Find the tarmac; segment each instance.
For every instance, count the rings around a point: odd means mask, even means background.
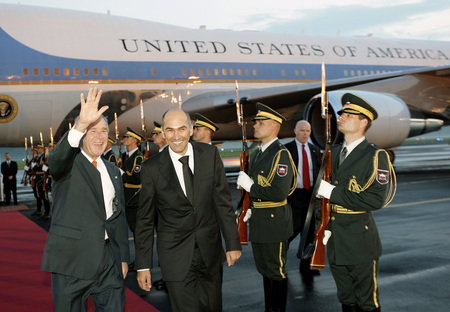
[[[383,246],[378,283],[382,311],[406,311],[410,312],[429,311],[448,311],[450,304],[449,286],[450,274],[450,250],[449,246],[450,230],[448,223],[450,219],[450,146],[445,143],[440,144],[400,147],[396,152],[396,159],[394,163],[397,173],[398,186],[395,198],[387,207],[373,213],[379,230]],[[291,244],[286,267],[289,279],[287,311],[342,311],[336,295],[336,288],[327,263],[319,276],[315,276],[312,284],[308,285],[304,284],[299,273],[299,261],[296,256],[300,238],[298,236]],[[224,266],[223,295],[223,311],[264,311],[264,300],[262,278],[256,270],[254,263],[251,246],[243,246],[242,256],[233,267]],[[168,295],[165,291],[152,290],[149,294],[139,288],[135,279],[136,273],[131,271],[126,278],[126,286],[161,311],[167,312],[171,311]],[[47,231],[51,221],[30,215],[36,207],[30,187],[18,186],[19,203],[28,206],[30,210],[21,212]],[[232,175],[229,179],[234,206],[239,196]],[[161,277],[159,268],[155,265],[151,275],[154,281]],[[132,235],[130,235],[130,253],[134,256]]]

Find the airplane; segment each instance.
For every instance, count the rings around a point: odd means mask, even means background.
[[[166,110],[173,107],[181,107],[191,114],[201,113],[219,125],[220,129],[214,136],[214,140],[240,140],[241,129],[236,122],[236,80],[239,86],[239,98],[243,108],[248,134],[252,133],[250,118],[256,114],[255,103],[261,102],[279,111],[288,121],[282,125],[279,138],[292,137],[296,121],[305,118],[312,124],[312,142],[323,148],[325,144],[325,123],[320,115],[321,64],[325,63],[333,138],[337,136],[337,112],[342,108],[341,97],[346,92],[357,94],[373,105],[380,115],[367,134],[367,139],[383,148],[394,148],[401,145],[406,138],[437,130],[450,123],[450,43],[441,41],[382,39],[371,37],[329,37],[265,33],[257,31],[242,31],[193,29],[110,15],[13,4],[0,4],[0,130],[0,146],[23,146],[25,138],[44,133],[45,141],[49,140],[48,129],[52,126],[55,142],[69,129],[80,109],[80,94],[95,86],[104,91],[100,105],[110,106],[105,114],[109,119],[111,134],[115,131],[114,113],[118,116],[119,133],[123,135],[128,127],[144,131],[141,124],[141,110],[148,124],[159,121]]]

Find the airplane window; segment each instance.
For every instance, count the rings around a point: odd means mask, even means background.
[[[230,69],[230,75],[234,76],[235,74],[235,69]]]
[[[214,69],[214,75],[217,76],[218,76],[220,72],[219,73],[219,69],[215,68],[217,69]]]
[[[198,71],[199,76],[204,76],[204,70],[201,68],[199,68]]]
[[[63,71],[65,76],[69,76],[70,74],[70,69],[66,68],[64,68]]]
[[[227,76],[227,69],[223,68],[222,70],[222,74],[223,76]]]
[[[45,68],[44,67],[43,72],[45,76],[49,76],[49,69],[47,68]]]
[[[190,76],[196,76],[196,70],[193,68],[191,68],[190,71]]]
[[[355,76],[355,71],[353,70],[350,71],[351,76]]]
[[[370,74],[374,75],[372,74],[374,74],[374,70],[370,70]]]
[[[89,74],[89,68],[83,68],[83,75],[88,76]]]
[[[295,76],[299,76],[300,75],[300,71],[297,69],[295,69]]]
[[[306,71],[304,68],[302,71],[302,75],[305,76],[307,75]]]
[[[344,76],[348,76],[349,75],[348,70],[344,70]]]
[[[28,76],[29,75],[29,71],[28,68],[23,68],[23,72],[22,70],[23,74],[23,76]]]
[[[257,76],[258,74],[257,70],[255,69],[253,69],[252,72],[254,76]]]
[[[357,70],[357,75],[360,76],[361,76],[362,72],[361,74],[361,70]]]
[[[286,76],[286,71],[287,70],[283,69],[282,68],[281,73],[282,76]]]
[[[60,74],[59,68],[54,68],[53,73],[55,76],[59,76]]]
[[[366,70],[364,70],[364,75],[368,75],[368,71]]]
[[[377,70],[376,73],[379,74],[381,73],[380,70]]]
[[[80,74],[79,68],[74,68],[73,71],[74,75],[77,76]]]
[[[248,76],[250,75],[250,70],[249,69],[245,69],[245,75]]]
[[[237,72],[238,76],[242,76],[242,69],[238,68],[240,69],[237,69]]]
[[[186,68],[182,68],[182,74],[183,76],[187,76],[188,75],[187,70]]]
[[[208,76],[211,76],[212,74],[212,70],[209,68],[208,67],[206,71]]]
[[[97,76],[98,74],[99,76],[99,69],[97,68],[93,68],[93,74]]]
[[[38,68],[34,68],[33,70],[33,74],[34,76],[38,76],[39,74],[39,69]]]
[[[109,73],[108,68],[102,68],[102,75],[104,76],[108,76]],[[156,72],[155,76],[157,74]]]

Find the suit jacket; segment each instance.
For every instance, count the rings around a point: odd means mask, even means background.
[[[390,181],[389,174],[389,162],[387,153],[364,139],[346,158],[338,168],[339,154],[343,145],[333,146],[331,151],[332,155],[332,166],[331,183],[336,186],[332,192],[330,202],[356,212],[366,211],[363,213],[337,213],[331,212],[331,219],[328,228],[332,231],[332,235],[327,245],[330,261],[340,265],[349,265],[365,263],[380,258],[382,251],[382,247],[377,228],[371,212],[382,208],[387,195]]]
[[[16,184],[16,177],[18,169],[17,163],[14,161],[10,161],[10,166],[9,168],[6,161],[1,164],[1,172],[3,176],[3,183],[6,184]],[[13,176],[13,179],[11,180],[8,179],[9,176]]]
[[[184,194],[175,171],[168,148],[144,161],[142,165],[141,178],[142,183],[135,235],[136,253],[135,267],[139,269],[152,268],[153,260],[153,245],[155,214],[159,215],[156,227],[157,235],[157,251],[163,279],[167,281],[180,281],[184,279],[191,265],[195,244],[197,244],[210,275],[218,273],[226,259],[222,245],[222,233],[227,251],[241,250],[238,231],[223,163],[216,147],[204,143],[192,142],[194,156],[194,197],[192,205]]]
[[[99,268],[104,246],[105,229],[108,235],[119,271],[122,272],[121,262],[128,262],[129,258],[128,239],[128,232],[125,215],[123,189],[120,171],[111,163],[104,161],[112,182],[115,188],[116,198],[112,216],[107,219],[105,209],[100,174],[78,148],[72,148],[69,144],[66,133],[51,152],[48,161],[53,179],[53,214],[42,262],[41,269],[82,279],[91,279]]]
[[[313,167],[312,170],[313,174],[311,187],[313,187],[316,181],[317,176],[320,169],[321,163],[321,156],[320,149],[316,146],[310,143],[308,143],[311,158]],[[296,167],[298,171],[299,158],[299,154],[296,142],[295,140],[294,140],[284,145],[289,151],[296,166]]]

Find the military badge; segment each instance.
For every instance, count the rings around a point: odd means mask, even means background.
[[[277,175],[281,177],[283,177],[287,175],[288,171],[288,167],[287,165],[279,164],[278,163],[277,171]]]
[[[141,166],[140,165],[136,165],[134,169],[135,174],[136,173],[139,173],[141,169]]]
[[[378,169],[377,172],[377,178],[376,178],[379,183],[383,185],[389,183],[389,171],[383,170]]]

